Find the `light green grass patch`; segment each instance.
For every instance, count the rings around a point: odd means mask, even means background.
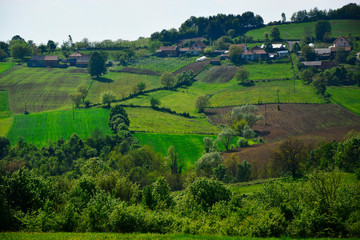
[[[160,78],[159,76],[128,73],[110,72],[102,77],[100,80],[94,80],[90,88],[89,93],[87,98],[93,103],[101,103],[101,94],[106,91],[110,90],[114,92],[116,99],[120,99],[127,96],[133,92],[133,88],[141,82],[145,83],[146,87],[145,91],[146,90],[161,87]]]
[[[292,68],[291,67],[291,63],[281,63],[267,64],[263,63],[265,64],[254,64],[244,65],[244,68],[248,69],[250,73],[249,79],[251,80],[274,79],[289,78],[293,78],[294,77]]]
[[[151,57],[149,58],[144,58],[136,61],[135,63],[128,65],[128,67],[138,68],[151,70],[160,73],[165,73],[165,72],[169,73],[174,72],[187,65],[194,62],[196,58],[163,58]],[[122,69],[122,66],[118,67]]]
[[[10,69],[15,65],[14,63],[6,62],[0,62],[0,74]]]
[[[1,119],[0,120],[0,136],[6,137],[12,125],[14,119],[13,115],[12,117]]]
[[[15,144],[20,136],[22,136],[26,142],[35,144],[37,146],[43,146],[48,144],[49,140],[54,141],[58,140],[61,136],[67,139],[75,132],[81,138],[87,138],[96,128],[105,134],[111,134],[111,131],[108,125],[109,110],[105,109],[98,108],[94,109],[80,110],[75,110],[75,119],[73,119],[73,111],[64,111],[40,113],[25,115],[14,115],[14,122],[7,136],[13,145]]]
[[[135,131],[142,131],[152,133],[180,134],[207,134],[211,135],[219,133],[219,128],[211,124],[204,118],[187,118],[167,113],[154,110],[150,108],[132,108],[126,107],[125,109],[129,116],[130,122],[130,130]]]
[[[245,34],[248,36],[252,36],[255,40],[265,40],[264,33],[266,32],[270,34],[272,28],[276,26],[279,28],[281,38],[286,39],[296,39],[300,40],[304,33],[305,29],[310,29],[314,34],[315,32],[314,30],[316,22],[309,22],[305,23],[295,23],[280,25],[267,26],[262,28],[249,31]],[[330,37],[336,38],[342,35],[347,36],[350,34],[353,36],[360,36],[360,20],[330,20],[331,26],[331,32]]]
[[[82,84],[88,86],[92,80],[86,70],[74,68],[72,67],[67,69],[51,68],[34,68],[22,67],[13,70],[4,76],[0,77],[0,89],[8,90],[9,100],[10,107],[13,113],[23,113],[26,108],[31,113],[59,109],[70,108],[72,104],[69,94],[75,91],[78,86]]]
[[[360,88],[355,86],[350,86],[346,87],[328,87],[326,91],[331,95],[330,99],[332,103],[338,104],[353,112],[358,115],[360,115]]]

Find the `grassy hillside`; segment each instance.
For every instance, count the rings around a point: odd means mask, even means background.
[[[204,118],[191,118],[191,119],[179,116],[153,110],[150,108],[129,108],[125,108],[129,116],[130,122],[130,130],[135,131],[143,131],[153,133],[181,134],[217,134],[219,130],[217,127],[211,124]]]
[[[69,69],[49,68],[31,68],[23,67],[15,69],[4,76],[0,77],[0,89],[8,90],[10,107],[13,113],[22,113],[25,109],[25,104],[27,110],[32,113],[63,108],[67,108],[71,107],[72,103],[68,95],[76,90],[77,86],[83,84],[88,86],[92,80],[85,69],[67,68]]]
[[[331,25],[332,29],[330,37],[336,38],[341,35],[348,36],[351,32],[352,36],[360,36],[360,20],[330,20]],[[314,34],[314,30],[316,22],[309,22],[305,23],[294,23],[282,25],[277,25],[280,31],[281,38],[286,39],[301,39],[303,34],[306,29],[310,29]],[[268,26],[258,29],[252,30],[246,33],[247,36],[252,36],[256,40],[265,40],[264,33],[266,32],[270,33],[273,26]]]
[[[10,117],[11,113],[9,109],[8,98],[8,96],[7,91],[0,91],[0,119],[5,118],[6,118]]]
[[[47,145],[49,140],[55,141],[61,137],[68,139],[73,133],[77,133],[82,138],[89,136],[93,130],[97,128],[105,134],[111,134],[110,128],[108,126],[108,116],[109,118],[108,110],[104,109],[90,109],[86,110],[75,110],[75,119],[73,119],[73,111],[64,111],[40,113],[25,115],[14,115],[14,122],[7,136],[13,145],[15,144],[20,136],[22,136],[26,142],[32,143],[38,146]]]
[[[134,63],[133,63],[127,66],[131,67],[151,70],[160,73],[170,72],[174,72],[179,69],[195,61],[196,58],[158,58],[152,57],[150,58],[145,58],[138,60]]]
[[[234,79],[227,83],[210,84],[201,82],[195,82],[192,86],[181,88],[175,91],[159,91],[140,96],[126,101],[123,103],[145,106],[150,106],[150,101],[151,97],[157,97],[161,102],[161,107],[166,107],[178,112],[188,112],[194,116],[198,116],[195,107],[195,101],[198,96],[208,94],[212,95],[210,102],[210,106],[214,107],[240,105],[245,104],[256,104],[260,102],[277,102],[277,90],[279,90],[280,102],[287,103],[325,103],[323,99],[309,86],[304,84],[300,81],[295,81],[295,94],[294,91],[294,81],[290,80],[263,82],[257,82],[254,86],[246,87],[239,85],[237,81]]]
[[[353,112],[358,115],[360,115],[360,88],[355,86],[351,86],[349,87],[328,87],[326,91],[331,95],[331,102],[338,104]]]
[[[113,91],[117,99],[128,96],[136,85],[141,82],[144,82],[146,86],[146,90],[161,87],[160,80],[159,76],[125,73],[111,72],[102,76],[102,78],[98,80],[94,80],[90,88],[89,93],[87,98],[92,102],[96,103],[101,102],[101,96],[102,92],[110,90]]]
[[[10,69],[14,66],[14,63],[4,62],[0,62],[0,74]]]
[[[12,125],[14,118],[15,117],[11,117],[9,118],[5,118],[1,119],[0,117],[0,136],[7,136],[8,133]]]

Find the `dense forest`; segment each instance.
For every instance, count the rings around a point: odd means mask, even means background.
[[[311,148],[298,139],[289,139],[283,142],[275,152],[269,168],[273,177],[290,175],[285,178],[265,184],[263,190],[249,195],[237,194],[229,190],[223,182],[249,181],[251,177],[251,165],[245,162],[237,164],[233,157],[225,159],[213,148],[206,148],[207,153],[197,162],[194,170],[182,171],[182,162],[174,148],[170,147],[167,157],[163,157],[147,146],[141,146],[128,129],[130,122],[124,109],[118,105],[110,109],[109,125],[113,131],[114,135],[104,136],[97,130],[89,137],[83,140],[74,134],[67,140],[61,139],[41,148],[25,142],[21,139],[11,147],[8,139],[1,137],[0,220],[1,230],[54,231],[94,231],[212,234],[265,237],[286,235],[296,237],[359,236],[360,212],[360,182],[348,181],[343,172],[356,172],[360,179],[360,134],[351,133],[341,142],[322,143],[316,148]]]

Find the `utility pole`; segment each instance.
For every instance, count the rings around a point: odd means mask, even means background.
[[[264,121],[265,119],[264,123],[265,121],[264,125],[266,125],[267,113],[267,106],[265,102],[265,114]]]

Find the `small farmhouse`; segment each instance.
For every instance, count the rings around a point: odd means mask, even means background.
[[[59,63],[59,59],[58,56],[45,56],[44,61],[45,59],[45,66],[48,67],[57,67]]]
[[[86,55],[79,52],[75,52],[77,53],[74,53],[69,56],[69,60],[70,66],[76,66],[77,59],[81,58],[81,57]]]
[[[304,64],[305,67],[314,67],[318,69],[324,70],[326,69],[330,69],[339,65],[336,62],[332,61],[306,61],[301,63]]]
[[[156,55],[159,57],[177,57],[179,54],[179,50],[177,46],[163,46],[161,47],[156,51]]]
[[[76,67],[87,67],[89,65],[90,57],[89,55],[83,55],[85,56],[78,57],[76,61]]]
[[[46,67],[45,62],[45,56],[43,55],[34,55],[36,56],[31,56],[31,59],[27,62],[27,66],[30,67]]]
[[[315,48],[314,50],[317,56],[317,59],[320,60],[326,60],[330,59],[331,53],[331,49],[329,48]]]
[[[350,43],[349,42],[345,37],[341,36],[339,37],[333,42],[333,46],[331,46],[336,48],[339,47],[350,47]]]
[[[244,50],[241,55],[241,58],[246,59],[244,60],[256,61],[261,58],[263,60],[268,58],[268,55],[266,51],[262,49],[253,49],[251,50]]]

